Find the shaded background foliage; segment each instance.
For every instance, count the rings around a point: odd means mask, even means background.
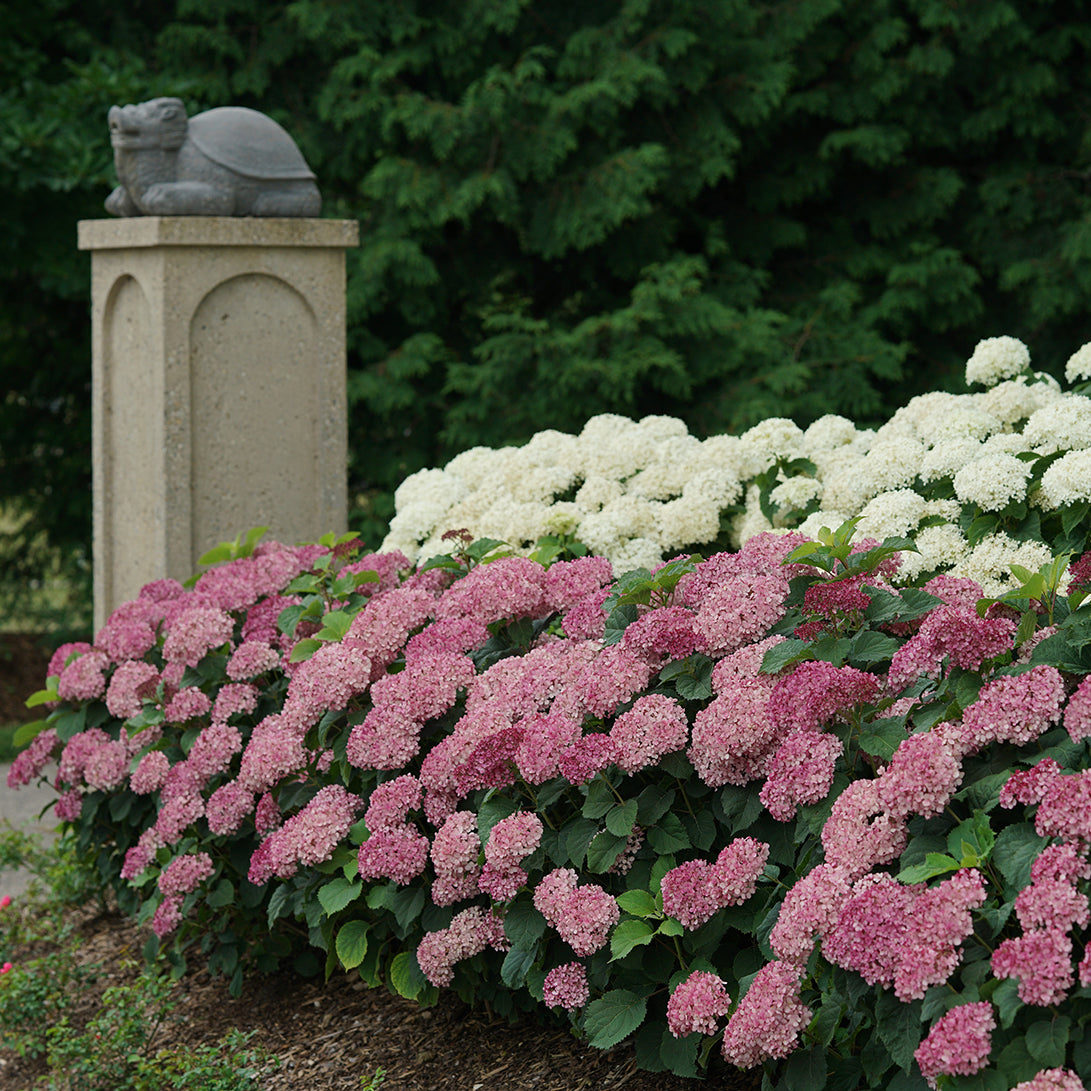
[[[325,215],[360,220],[362,246],[349,254],[350,481],[354,526],[377,546],[401,478],[472,445],[522,442],[542,427],[577,431],[594,412],[677,414],[697,436],[744,428],[771,414],[804,424],[829,411],[876,422],[923,389],[959,389],[963,364],[979,337],[1012,334],[1034,345],[1036,366],[1059,374],[1068,355],[1090,337],[1091,30],[1079,5],[978,0],[590,0],[577,6],[555,0],[175,0],[173,6],[42,0],[30,11],[0,3],[9,32],[0,44],[0,186],[4,191],[0,315],[0,502],[32,517],[0,540],[0,562],[10,594],[54,564],[86,563],[90,533],[88,258],[75,250],[75,221],[99,216],[114,179],[104,116],[110,104],[176,93],[193,111],[234,102],[268,111],[293,133],[321,181]]]

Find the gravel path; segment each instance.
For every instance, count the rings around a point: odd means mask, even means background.
[[[7,787],[7,774],[9,766],[0,764],[0,828],[7,822],[17,829],[24,829],[46,837],[52,837],[55,827],[51,811],[39,818],[42,808],[57,797],[50,788],[33,785],[14,790]],[[14,896],[25,892],[31,876],[21,871],[2,871],[0,875],[0,895],[7,894]]]

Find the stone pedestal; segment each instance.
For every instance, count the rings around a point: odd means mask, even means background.
[[[92,251],[94,604],[96,630],[119,603],[136,596],[143,584],[162,577],[188,578],[207,549],[256,525],[270,526],[269,537],[290,543],[346,528],[345,248],[358,244],[358,225],[352,221],[199,217],[136,217],[79,223],[79,249]]]

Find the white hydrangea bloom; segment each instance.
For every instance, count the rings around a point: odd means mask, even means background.
[[[1042,507],[1051,510],[1068,504],[1091,500],[1091,449],[1069,451],[1047,468],[1043,475],[1038,493],[1038,500]]]
[[[1028,418],[1036,411],[1060,399],[1062,395],[1059,385],[1050,378],[1040,381],[1032,381],[1028,376],[1021,376],[1015,379],[1002,382],[977,397],[980,408],[997,418],[1006,427],[1012,427]]]
[[[817,539],[819,532],[824,528],[834,531],[852,517],[845,512],[833,510],[821,509],[810,515],[796,528],[797,532],[808,538]]]
[[[771,523],[761,510],[760,503],[760,491],[756,485],[750,485],[747,489],[744,511],[738,514],[733,521],[731,531],[731,538],[736,547],[741,547],[747,540],[761,533],[769,532],[774,529]]]
[[[638,430],[649,438],[657,442],[669,440],[673,438],[688,437],[688,429],[685,423],[680,419],[664,415],[650,415],[641,419],[637,424]]]
[[[533,435],[524,448],[527,458],[537,465],[564,467],[574,471],[579,467],[579,442],[575,436],[550,429],[546,429]],[[447,468],[451,470],[453,463],[449,463]]]
[[[959,439],[941,443],[924,453],[918,472],[922,481],[926,483],[953,476],[966,465],[981,458],[983,449],[981,444],[971,439]]]
[[[1023,435],[1029,447],[1042,454],[1049,454],[1058,451],[1083,449],[1091,447],[1091,400],[1081,395],[1067,395],[1061,400],[1036,411],[1027,422]]]
[[[995,454],[1000,453],[1015,455],[1029,451],[1031,447],[1023,434],[1016,432],[1000,432],[988,437],[982,445],[982,454]]]
[[[990,387],[1003,380],[1013,378],[1028,370],[1030,365],[1030,354],[1026,344],[1008,335],[980,340],[966,366],[965,376],[967,384],[977,384]]]
[[[868,501],[880,492],[907,487],[915,480],[925,452],[921,444],[907,435],[896,435],[886,439],[877,438],[862,459],[839,469],[827,480],[823,503],[831,508],[859,512]]]
[[[652,569],[663,561],[663,554],[657,542],[647,538],[635,537],[626,540],[618,545],[611,553],[607,554],[616,576],[639,568]]]
[[[715,503],[696,497],[683,497],[668,501],[657,508],[655,524],[655,536],[664,552],[674,551],[684,546],[712,541],[718,536],[720,528],[719,507]]]
[[[503,485],[514,499],[523,502],[550,503],[555,495],[565,493],[577,479],[574,471],[568,468],[557,466],[539,466],[520,464],[520,460],[514,460],[502,477]]]
[[[920,437],[927,445],[934,445],[942,442],[966,438],[981,441],[1000,431],[1003,426],[1000,420],[982,409],[971,406],[964,405],[948,413],[938,416],[920,429]]]
[[[946,570],[958,564],[968,556],[968,549],[965,537],[957,525],[948,523],[923,527],[912,536],[919,552],[902,552],[901,563],[896,576],[896,583],[908,583],[923,573]]]
[[[987,536],[964,557],[949,570],[952,575],[974,579],[981,585],[986,596],[999,597],[1018,584],[1009,568],[1013,563],[1034,571],[1051,560],[1050,549],[1042,542],[1019,542],[1002,532],[996,532]]]
[[[772,489],[770,495],[771,501],[782,509],[785,514],[805,508],[811,501],[821,496],[823,492],[822,484],[813,478],[799,475],[787,478]]]
[[[956,499],[933,499],[925,502],[922,519],[936,516],[948,522],[957,522],[961,514],[961,506]]]
[[[666,500],[680,495],[687,480],[707,467],[705,452],[699,440],[692,436],[665,436],[658,444],[655,460],[627,480],[625,490],[649,499]],[[661,420],[670,420],[674,418],[655,418]]]
[[[1091,341],[1081,347],[1069,357],[1066,365],[1065,374],[1066,381],[1071,384],[1091,379]]]
[[[444,471],[430,471],[434,472],[445,472],[451,477],[459,481],[466,491],[474,491],[486,486],[487,482],[498,472],[512,448],[493,449],[479,446],[472,448],[457,455],[448,463]],[[398,504],[398,495],[396,491],[394,503]]]
[[[612,557],[625,541],[633,537],[651,537],[655,532],[655,508],[652,504],[637,497],[623,495],[609,502],[601,511],[587,515],[582,521],[579,530],[579,537],[593,552]]]
[[[395,491],[394,497],[396,508],[401,509],[416,504],[434,505],[442,503],[448,506],[465,495],[466,488],[460,479],[442,469],[422,469],[405,478]]]
[[[578,530],[585,513],[573,501],[555,503],[549,507],[543,519],[542,526],[543,535],[553,535],[578,537]]]
[[[900,436],[918,440],[927,446],[946,436],[933,437],[936,429],[944,427],[944,422],[974,408],[968,396],[936,391],[915,397],[896,411],[889,420],[879,427],[876,433],[876,441],[886,441]]]
[[[1027,482],[1032,466],[1010,454],[998,453],[977,460],[962,467],[954,476],[953,483],[957,497],[965,503],[975,503],[984,511],[1000,511],[1012,501],[1025,498]]]
[[[882,493],[868,502],[860,513],[861,518],[857,528],[857,536],[875,538],[881,541],[888,537],[904,537],[918,525],[924,513],[925,502],[919,494],[910,489],[900,489]]]
[[[509,495],[500,494],[482,515],[474,527],[469,528],[475,537],[489,537],[499,539],[519,549],[531,546],[545,533],[544,527],[550,508],[545,504],[534,502],[521,502]]]
[[[827,414],[812,423],[804,432],[802,442],[802,452],[805,457],[812,459],[816,453],[830,451],[853,443],[857,437],[857,430],[855,424],[846,418],[835,414]]]
[[[620,497],[623,493],[623,488],[619,482],[604,476],[596,474],[591,474],[586,478],[574,497],[575,503],[584,511],[590,513],[596,512],[612,501]]]
[[[710,437],[702,441],[703,457],[707,466],[720,468],[740,480],[744,477],[743,468],[743,448],[741,438],[731,435],[719,435]]]
[[[722,508],[734,503],[742,494],[742,485],[737,476],[729,467],[700,470],[684,483],[682,490],[682,497],[696,497],[710,501]]]
[[[794,422],[786,418],[768,418],[744,432],[741,438],[739,455],[741,466],[740,476],[744,478],[756,476],[780,459],[793,459],[802,456],[803,432]]]

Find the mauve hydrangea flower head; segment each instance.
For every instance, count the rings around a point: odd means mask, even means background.
[[[750,1068],[769,1058],[783,1058],[795,1050],[800,1034],[811,1021],[812,1011],[801,1002],[799,994],[801,972],[795,965],[774,960],[762,967],[754,978],[747,992],[740,1001],[725,1030],[722,1045],[723,1057],[740,1068]]]
[[[769,759],[782,737],[769,716],[768,705],[771,686],[764,680],[722,677],[719,694],[695,716],[687,755],[702,780],[712,788],[728,784],[742,785],[764,774]]]
[[[1058,845],[1049,845],[1044,848],[1032,864],[1031,873],[1031,880],[1035,883],[1051,880],[1063,881],[1073,883],[1080,879],[1091,878],[1091,865],[1086,856],[1088,844],[1068,842]]]
[[[821,834],[826,863],[838,868],[855,881],[878,865],[892,862],[903,852],[908,842],[908,834],[905,822],[886,813],[879,801],[877,781],[861,779],[851,782],[835,801]]]
[[[1091,841],[1091,770],[1084,770],[1070,775],[1058,775],[1052,778],[1046,788],[1035,818],[1035,829],[1042,837],[1056,837],[1065,841],[1078,842],[1084,845]]]
[[[169,701],[164,711],[164,720],[168,723],[184,723],[190,720],[205,716],[212,707],[212,702],[208,695],[197,686],[187,686],[178,690]]]
[[[492,829],[484,848],[485,862],[479,878],[479,888],[497,902],[509,901],[527,881],[527,873],[520,865],[521,861],[539,846],[543,830],[542,822],[535,813],[519,811],[501,820]]]
[[[200,883],[212,875],[215,869],[210,856],[205,852],[180,855],[174,859],[163,869],[158,880],[158,887],[163,895],[184,895],[196,889]]]
[[[695,630],[696,615],[686,607],[672,605],[653,609],[644,614],[626,628],[621,643],[630,650],[658,664],[665,658],[669,660],[684,659],[695,652],[708,650],[706,642]]]
[[[539,616],[546,609],[545,582],[545,569],[539,564],[524,557],[503,557],[486,564],[480,564],[448,588],[439,603],[436,613],[437,618],[464,616],[473,617],[487,625],[502,619]]]
[[[562,617],[562,627],[566,636],[575,640],[600,640],[604,638],[607,615],[604,605],[609,595],[609,588],[603,588],[586,596],[567,610]]]
[[[160,612],[152,603],[138,599],[117,609],[95,636],[95,646],[104,651],[114,662],[119,663],[129,660],[139,660],[155,646],[157,638],[156,631]]]
[[[987,1065],[991,1046],[991,1034],[997,1025],[991,1004],[987,1000],[960,1005],[948,1011],[936,1021],[914,1055],[923,1075],[931,1087],[937,1087],[937,1077],[944,1075],[972,1075]]]
[[[188,666],[196,666],[208,652],[223,645],[231,640],[234,629],[234,620],[222,609],[196,606],[187,610],[174,619],[163,646],[164,660],[184,663]]]
[[[1060,767],[1053,758],[1044,758],[1029,769],[1016,771],[1008,779],[1000,793],[999,800],[1001,806],[1010,809],[1017,804],[1030,805],[1040,803],[1053,782],[1060,774]]]
[[[571,716],[559,711],[536,714],[521,719],[516,726],[523,732],[521,741],[515,755],[515,760],[520,776],[531,785],[539,785],[558,775],[560,758],[581,736],[581,723]]]
[[[461,961],[481,953],[488,947],[498,950],[507,950],[510,945],[504,933],[502,920],[481,906],[472,906],[456,914],[448,928],[425,934],[417,949],[417,961],[426,978],[438,988],[452,984],[454,966]]]
[[[976,751],[993,742],[1009,742],[1021,746],[1034,740],[1058,719],[1064,698],[1064,685],[1061,673],[1051,666],[1038,666],[1021,675],[1001,677],[985,684],[981,689],[977,700],[964,711],[960,733],[967,752]]]
[[[1025,1004],[1047,1007],[1062,1003],[1074,982],[1072,959],[1073,942],[1065,930],[1055,928],[1035,928],[1019,936],[1003,940],[995,949],[991,958],[991,968],[996,978],[1018,978],[1018,996]]]
[[[153,914],[151,925],[153,931],[157,937],[161,939],[177,929],[181,922],[182,916],[181,910],[183,898],[182,894],[172,894],[165,897]]]
[[[186,760],[187,765],[193,770],[203,786],[214,776],[225,771],[229,766],[234,755],[241,751],[243,744],[241,735],[237,727],[223,722],[213,722],[202,730],[195,739]]]
[[[149,827],[144,830],[139,837],[137,843],[127,850],[120,873],[122,879],[131,880],[137,878],[144,873],[151,862],[155,859],[156,851],[163,843],[154,827]]]
[[[1078,891],[1072,881],[1059,878],[1038,878],[1017,895],[1014,905],[1017,918],[1025,931],[1037,928],[1054,929],[1067,932],[1074,924],[1086,929],[1090,918],[1088,896]]]
[[[929,731],[908,737],[899,744],[888,767],[877,778],[878,803],[893,818],[904,819],[913,813],[928,818],[941,814],[962,781],[963,770],[958,756],[943,732]]]
[[[479,862],[481,846],[476,827],[476,815],[469,811],[459,811],[448,815],[433,838],[430,853],[436,876],[431,893],[433,902],[441,907],[474,896],[478,891],[478,878],[481,870]]]
[[[665,755],[684,749],[688,741],[689,725],[685,711],[678,702],[663,694],[650,694],[638,697],[630,709],[616,719],[610,731],[614,754],[614,763],[625,772],[631,774],[656,763]]]
[[[244,640],[232,653],[228,661],[226,669],[227,676],[234,681],[246,681],[273,670],[280,664],[281,658],[279,651],[267,642],[258,640]]]
[[[113,674],[108,685],[105,699],[108,711],[116,718],[124,720],[137,715],[142,710],[144,697],[153,697],[160,676],[154,665],[140,660],[127,660],[119,665]]]
[[[54,805],[54,813],[59,822],[74,822],[78,820],[82,811],[82,795],[78,789],[72,788],[60,794]]]
[[[588,783],[615,760],[615,749],[613,741],[608,734],[590,733],[577,738],[560,756],[558,762],[559,771],[571,784],[576,785]]]
[[[782,616],[784,599],[788,589],[788,581],[781,572],[755,572],[733,576],[706,594],[697,609],[697,615],[693,628],[695,633],[714,654],[726,654],[763,637]]]
[[[109,659],[105,652],[92,649],[78,656],[61,671],[58,683],[58,696],[63,701],[79,702],[93,700],[102,696],[106,688],[105,672],[109,665]]]
[[[723,981],[717,974],[704,971],[694,971],[673,990],[667,1005],[667,1017],[668,1029],[676,1039],[695,1033],[712,1036],[718,1032],[718,1021],[729,1013],[730,999]]]
[[[613,579],[613,568],[607,558],[600,556],[587,556],[554,563],[544,572],[543,589],[548,610],[560,612],[567,611],[590,596],[595,595]]]
[[[805,589],[802,613],[810,619],[796,628],[794,635],[801,639],[812,640],[831,628],[859,628],[863,620],[863,615],[870,604],[872,598],[860,589],[864,576],[818,581]]]
[[[438,654],[466,653],[484,644],[489,638],[488,628],[479,619],[468,617],[452,617],[434,621],[427,625],[419,632],[410,637],[405,646],[404,657],[407,671],[425,663]],[[385,681],[385,676],[377,685]]]
[[[406,823],[409,811],[417,811],[421,808],[422,790],[419,780],[414,775],[404,774],[377,786],[370,796],[365,816],[365,822],[369,831],[374,832],[380,829],[400,827]]]
[[[282,712],[284,717],[303,731],[314,725],[326,710],[339,710],[345,708],[353,697],[363,693],[369,685],[372,678],[372,662],[357,641],[346,639],[341,642],[324,643],[310,658],[300,663],[290,681]]]
[[[812,660],[800,663],[790,672],[778,676],[769,701],[769,716],[780,730],[815,730],[859,704],[873,702],[879,693],[880,683],[876,676],[849,666],[837,667],[823,660]]]
[[[39,733],[14,759],[9,769],[6,782],[8,787],[14,789],[27,785],[40,776],[45,768],[53,758],[58,739],[56,729],[48,728]]]
[[[373,597],[353,620],[345,638],[354,641],[372,661],[372,679],[380,677],[399,654],[411,633],[433,617],[436,606],[436,597],[427,591],[406,583],[378,597]]]
[[[813,948],[815,939],[825,937],[836,924],[843,906],[851,894],[851,883],[843,872],[829,864],[820,864],[796,882],[784,898],[776,924],[769,935],[769,941],[778,959],[801,965],[805,964]]]
[[[533,897],[533,904],[580,958],[592,954],[606,944],[608,933],[619,920],[620,912],[615,898],[593,883],[579,888],[577,873],[572,869],[558,868],[545,875],[536,886]]]
[[[217,695],[212,707],[212,720],[225,722],[235,715],[250,713],[256,708],[258,699],[258,688],[246,682],[235,682],[223,685]]]
[[[826,798],[831,788],[837,759],[841,756],[843,748],[839,737],[810,729],[789,733],[771,757],[766,767],[767,779],[761,790],[759,798],[772,816],[780,821],[791,821],[800,805],[816,803]]]
[[[206,817],[211,833],[218,835],[230,835],[238,830],[244,818],[253,812],[255,805],[255,796],[233,780],[222,785],[213,792],[206,803]]]
[[[58,769],[58,782],[72,786],[77,786],[83,782],[84,769],[90,757],[101,747],[114,742],[104,730],[94,727],[75,734],[66,743],[60,757]]]
[[[430,847],[428,839],[412,826],[382,828],[370,833],[369,838],[360,845],[358,855],[358,874],[361,879],[389,878],[399,885],[407,885],[423,872],[428,860]]]
[[[267,792],[259,797],[255,810],[255,817],[254,821],[256,830],[260,833],[268,832],[280,825],[282,816],[276,799],[271,792]]]
[[[556,967],[548,973],[543,984],[543,1002],[550,1007],[561,1007],[570,1011],[580,1010],[589,1000],[589,989],[585,967],[579,962],[573,961]]]
[[[453,772],[455,784],[460,797],[480,788],[506,787],[514,782],[517,774],[515,758],[523,737],[523,728],[512,726],[500,730],[480,740],[463,760],[455,765]]]
[[[1071,739],[1076,742],[1091,736],[1091,677],[1084,677],[1069,699],[1064,712],[1064,725]]]
[[[714,863],[698,859],[685,862],[669,870],[663,877],[661,884],[664,914],[677,920],[688,930],[696,929],[709,920],[719,909],[743,903],[752,896],[768,855],[769,846],[752,838],[742,836],[723,848]]]
[[[152,750],[142,756],[131,776],[129,788],[135,794],[151,794],[160,790],[166,779],[170,765],[167,755],[162,750]]]
[[[47,677],[59,677],[67,665],[70,658],[81,656],[93,650],[93,646],[85,641],[62,643],[51,655],[47,669]]]
[[[283,722],[282,716],[274,714],[267,717],[255,727],[243,752],[237,779],[244,788],[255,793],[264,792],[278,783],[281,779],[306,767],[308,753],[299,734]]]

